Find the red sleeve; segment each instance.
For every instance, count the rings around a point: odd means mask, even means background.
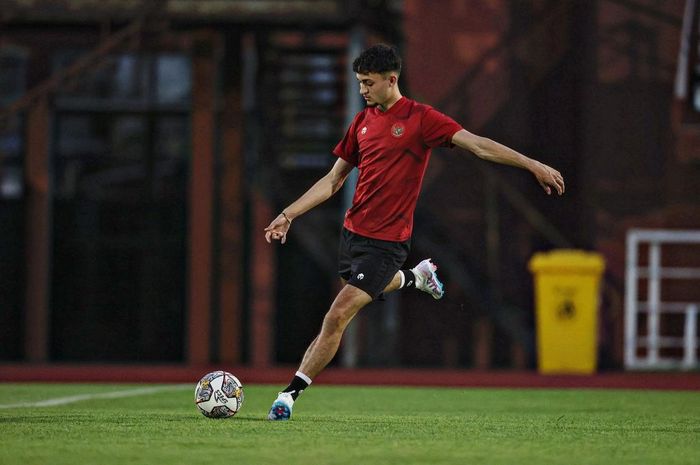
[[[333,151],[334,155],[342,159],[355,166],[359,165],[358,164],[359,147],[357,139],[357,129],[359,125],[364,118],[364,110],[355,115],[353,120],[343,138],[336,146]]]
[[[451,141],[454,134],[463,129],[461,125],[456,122],[451,118],[429,106],[423,115],[421,124],[424,143],[429,147],[436,147],[440,146],[447,147],[454,147]]]

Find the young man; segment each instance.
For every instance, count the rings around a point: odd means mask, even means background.
[[[364,51],[352,64],[367,107],[356,115],[346,134],[333,151],[338,158],[331,170],[299,198],[284,209],[265,230],[266,241],[280,240],[283,245],[293,220],[326,200],[338,191],[353,168],[359,168],[359,176],[351,208],[346,213],[340,242],[339,259],[339,274],[344,284],[324,318],[320,332],[307,349],[298,370],[288,387],[281,392],[271,407],[268,418],[272,420],[289,420],[295,400],[332,359],[337,351],[345,328],[359,310],[383,293],[412,287],[428,293],[437,299],[443,297],[443,286],[435,272],[437,267],[427,258],[410,270],[401,270],[410,248],[414,211],[432,147],[461,147],[488,161],[529,169],[548,195],[554,190],[560,195],[564,192],[564,182],[560,172],[489,139],[470,133],[453,120],[432,108],[401,96],[398,84],[402,61],[395,48],[385,45],[375,45]]]

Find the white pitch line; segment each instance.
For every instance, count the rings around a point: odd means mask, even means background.
[[[146,395],[165,391],[178,390],[191,387],[188,385],[181,384],[177,385],[159,386],[116,391],[99,393],[92,393],[55,398],[32,402],[26,402],[11,404],[0,404],[0,409],[25,408],[50,407],[69,404],[88,400],[101,399],[111,399],[138,396],[139,395]]]

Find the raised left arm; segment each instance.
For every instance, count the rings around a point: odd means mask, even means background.
[[[497,163],[504,164],[526,169],[532,173],[547,194],[551,194],[553,187],[560,196],[565,192],[565,186],[563,178],[560,172],[551,167],[536,160],[530,158],[514,150],[490,139],[473,134],[466,130],[462,129],[453,135],[452,142],[456,145],[462,148],[470,151],[480,158],[489,161]]]

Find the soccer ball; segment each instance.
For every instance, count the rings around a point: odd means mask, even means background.
[[[217,371],[206,374],[198,383],[195,389],[195,403],[197,407],[203,415],[209,418],[226,418],[231,417],[237,413],[242,406],[244,398],[243,388],[241,383],[235,376],[225,371]]]

